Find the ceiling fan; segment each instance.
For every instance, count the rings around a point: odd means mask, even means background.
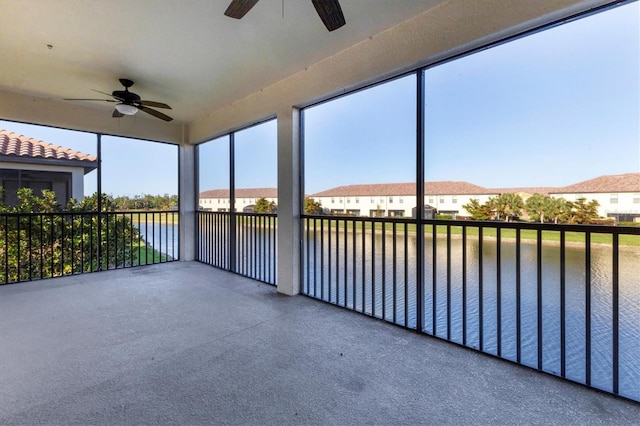
[[[329,31],[333,31],[341,27],[346,24],[346,22],[340,5],[339,0],[311,0],[319,16],[328,30]],[[227,16],[237,19],[241,19],[259,0],[232,0],[224,14]]]
[[[64,99],[74,101],[100,101],[116,103],[115,108],[111,117],[118,118],[127,115],[135,115],[139,109],[153,116],[168,122],[173,120],[173,118],[161,112],[155,110],[149,107],[168,109],[172,108],[168,105],[163,103],[145,100],[141,100],[140,96],[128,90],[135,83],[128,79],[122,78],[118,80],[124,86],[125,90],[115,90],[110,94],[92,89],[94,91],[109,96],[113,97],[113,99]]]

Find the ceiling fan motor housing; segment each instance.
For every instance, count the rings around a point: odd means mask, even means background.
[[[141,100],[140,96],[127,90],[123,91],[119,90],[112,92],[112,96],[118,100],[122,101],[122,102],[127,104],[131,104],[135,102],[139,102]]]

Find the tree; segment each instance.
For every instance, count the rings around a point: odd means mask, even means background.
[[[323,212],[323,208],[320,202],[318,201],[313,200],[315,199],[309,197],[305,197],[304,204],[304,213],[307,214],[320,214]]]
[[[529,197],[525,203],[525,209],[532,221],[544,223],[545,214],[548,210],[549,204],[549,197],[545,195],[539,194],[537,192],[530,197]]]
[[[503,220],[508,222],[512,219],[521,216],[524,207],[524,203],[520,195],[513,193],[505,193],[492,198],[488,201],[495,213],[495,220]]]
[[[488,202],[481,205],[477,199],[471,199],[468,204],[463,205],[463,207],[470,215],[472,219],[477,220],[489,220],[492,218],[493,214],[491,207]]]
[[[19,188],[16,194],[18,201],[16,205],[8,207],[0,204],[0,211],[20,214],[8,215],[0,223],[0,258],[5,259],[6,267],[0,271],[0,282],[15,282],[40,277],[50,277],[89,271],[94,271],[113,265],[129,265],[138,263],[141,252],[137,243],[140,239],[138,230],[127,216],[112,213],[116,203],[110,196],[102,195],[102,213],[97,212],[97,194],[87,197],[80,202],[70,199],[66,210],[62,210],[53,191],[43,189],[42,196],[36,196],[30,188]]]
[[[562,217],[562,221],[571,224],[591,224],[599,218],[598,211],[599,204],[597,200],[586,201],[586,198],[580,198],[574,202],[567,202],[567,207],[563,213]]]
[[[568,201],[562,198],[549,197],[548,202],[547,211],[546,215],[549,220],[556,224],[560,222],[561,218],[565,213],[566,211],[570,210],[570,206]]]
[[[276,203],[272,201],[270,201],[265,198],[261,198],[256,201],[254,208],[255,213],[274,213],[276,210]]]

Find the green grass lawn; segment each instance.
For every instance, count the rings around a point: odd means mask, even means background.
[[[177,225],[179,217],[178,212],[164,213],[155,213],[140,211],[136,212],[131,216],[128,214],[124,214],[124,216],[131,219],[134,225],[144,224],[145,223],[150,224],[154,223],[158,224],[162,224]]]
[[[381,233],[384,226],[386,235],[391,235],[393,230],[393,223],[381,223],[361,222],[359,221],[354,223],[356,231],[362,230],[364,225],[364,230],[371,230],[373,224],[376,231]],[[591,232],[591,244],[606,244],[611,245],[613,238],[612,234],[608,233],[601,233]],[[640,235],[619,235],[619,246],[640,246]],[[565,241],[568,243],[585,243],[585,232],[565,232]],[[544,242],[560,242],[560,237],[561,233],[558,231],[542,231],[542,238]],[[345,226],[344,221],[338,218],[329,220],[328,219],[322,220],[325,230],[329,227],[343,229]],[[522,229],[520,233],[522,241],[537,240],[537,230]],[[501,239],[516,239],[516,229],[501,229]],[[483,227],[483,237],[494,238],[497,236],[497,228]],[[451,236],[461,236],[463,227],[451,225]],[[473,237],[479,235],[479,228],[470,226],[467,229],[467,236]],[[436,228],[436,234],[441,235],[446,234],[446,225],[438,225]],[[406,226],[407,232],[415,234],[416,230],[416,225],[408,222]],[[405,226],[402,222],[396,225],[396,233],[404,232]],[[430,235],[433,231],[432,225],[425,225],[425,235]],[[354,224],[347,219],[346,227],[349,231],[353,230]],[[316,231],[320,231],[320,219],[316,223]],[[313,230],[313,222],[311,222],[310,229]]]
[[[138,260],[134,261],[134,265],[143,265],[155,263],[164,262],[168,260],[167,256],[159,252],[151,247],[146,245],[144,242],[140,242],[138,246],[134,248],[134,255],[137,249],[138,256]]]

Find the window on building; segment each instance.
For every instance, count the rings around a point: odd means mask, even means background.
[[[383,204],[385,201],[385,199],[381,197],[380,199],[380,203]]]
[[[350,203],[350,198],[346,198],[346,202],[349,203]]]
[[[636,204],[640,204],[640,193],[635,193],[637,194],[633,194],[633,203]]]
[[[428,203],[433,204],[435,202],[435,198],[433,197],[429,197],[428,199]]]
[[[389,203],[393,203],[393,197],[390,196],[389,199]]]
[[[618,194],[610,194],[610,204],[618,204]]]
[[[443,203],[445,202],[445,198],[442,196],[440,197],[439,198],[439,203]]]
[[[359,199],[357,196],[355,199],[355,203],[359,203]]]
[[[335,198],[332,197],[331,199],[331,203],[335,203]]]
[[[453,195],[455,196],[452,196],[452,203],[455,204],[457,203],[457,196]]]
[[[403,203],[403,198],[401,197],[399,197],[399,203]]]
[[[370,201],[372,204],[375,203],[375,199],[373,198],[372,197]]]

